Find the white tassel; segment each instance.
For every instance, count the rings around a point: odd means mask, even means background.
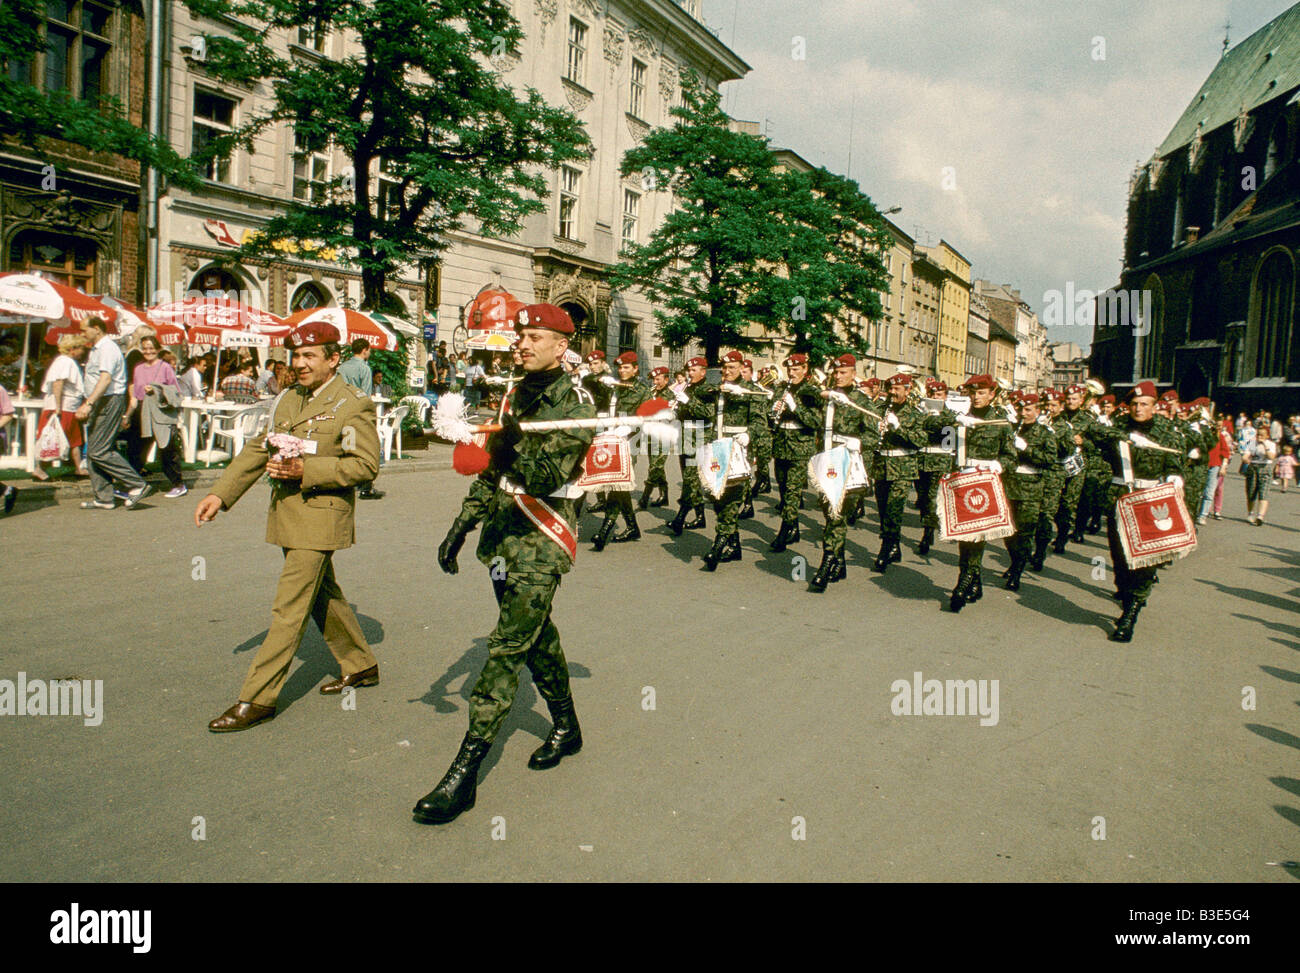
[[[463,395],[458,393],[447,393],[439,397],[431,416],[431,427],[438,438],[457,443],[472,442],[473,430],[469,417],[469,411]]]

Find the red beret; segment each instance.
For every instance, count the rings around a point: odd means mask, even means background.
[[[616,364],[630,364],[635,365],[639,363],[639,359],[637,353],[633,351],[627,351],[619,355],[616,359]]]
[[[992,389],[996,388],[996,384],[993,378],[987,374],[980,374],[969,377],[962,385],[963,388],[980,389]]]
[[[341,342],[341,335],[337,328],[333,325],[323,321],[313,321],[298,326],[287,335],[284,340],[285,347],[289,349],[295,349],[308,346],[314,346]]]
[[[1165,402],[1175,402],[1179,401],[1179,396],[1175,389],[1168,390],[1160,396],[1160,401]]]
[[[1085,385],[1077,384],[1071,384],[1064,390],[1066,395],[1075,394],[1085,394],[1089,391]]]
[[[1146,397],[1157,398],[1157,388],[1151,381],[1143,381],[1134,386],[1129,392],[1126,397],[1126,401],[1138,397]]]
[[[721,361],[724,363],[735,363],[740,364],[744,361],[742,353],[733,349],[723,355]]]
[[[1039,405],[1041,401],[1041,397],[1039,393],[1033,392],[1024,392],[1020,394],[1018,401],[1022,405]]]
[[[926,380],[926,392],[932,394],[936,393],[943,394],[948,391],[948,387],[942,380],[935,378],[931,378]]]
[[[666,377],[669,373],[669,369],[664,366],[658,366],[650,370],[649,376],[653,378],[661,375]]]
[[[1098,404],[1104,404],[1108,403],[1113,404],[1116,402],[1115,396],[1111,394],[1101,395],[1097,400]]]
[[[752,360],[748,359],[744,359],[742,363],[743,366],[752,370],[754,366]]]
[[[877,377],[873,376],[865,380],[866,385],[871,388],[878,388],[882,381]]]
[[[707,368],[707,361],[705,358],[697,356],[687,360],[686,365],[688,367],[703,367]]]
[[[808,359],[806,353],[792,353],[784,360],[783,364],[787,367],[793,365],[807,365]]]
[[[902,373],[898,373],[888,379],[886,382],[890,387],[901,386],[909,386],[912,381],[911,376]]]
[[[1062,402],[1065,394],[1059,390],[1053,389],[1046,389],[1042,394],[1043,401],[1058,402]]]
[[[607,358],[605,352],[600,350],[594,350],[586,356],[586,362],[603,361]]]
[[[574,325],[568,313],[561,308],[552,304],[533,304],[520,309],[516,312],[514,320],[516,327],[528,327],[554,331],[561,334],[570,335],[574,333]]]
[[[857,361],[854,355],[850,353],[845,353],[832,360],[834,367],[856,367]]]

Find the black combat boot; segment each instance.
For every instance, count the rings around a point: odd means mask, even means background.
[[[1142,606],[1131,595],[1125,595],[1123,613],[1116,623],[1114,630],[1109,639],[1116,642],[1131,642],[1137,618]]]
[[[597,533],[593,539],[593,550],[599,552],[605,547],[616,526],[616,517],[608,517],[603,520]]]
[[[666,483],[658,485],[659,497],[650,504],[654,507],[665,507],[669,504],[668,488]]]
[[[718,563],[722,560],[726,545],[726,538],[720,535],[715,537],[712,547],[703,557],[706,570],[711,572],[716,570]]]
[[[752,500],[746,502],[738,512],[738,519],[751,519],[755,517],[755,511]]]
[[[1035,545],[1033,554],[1030,561],[1031,568],[1036,572],[1043,572],[1045,565],[1045,560],[1050,539],[1046,536],[1038,536],[1035,540]]]
[[[475,803],[478,770],[482,761],[490,749],[491,743],[466,733],[459,751],[445,775],[436,787],[417,803],[413,811],[414,818],[418,823],[437,824],[450,822],[463,812],[473,807]]]
[[[771,489],[771,482],[769,474],[765,471],[760,471],[757,476],[754,488],[754,492],[758,494],[768,494]]]
[[[649,506],[650,496],[652,489],[648,484],[644,489],[638,501],[638,508],[642,511],[646,511]]]
[[[963,569],[950,598],[950,610],[955,613],[960,612],[969,599],[970,590],[973,583],[973,574],[967,569]]]
[[[970,604],[980,600],[983,594],[982,583],[982,567],[976,567],[972,569],[972,579],[967,600]]]
[[[1085,538],[1082,523],[1078,521],[1070,537],[1070,541],[1080,544],[1085,543]]]
[[[1021,586],[1021,577],[1025,568],[1026,564],[1025,560],[1020,557],[1013,557],[1010,569],[1005,586],[1006,590],[1015,591],[1019,590]]]
[[[1062,554],[1066,552],[1066,546],[1068,538],[1066,533],[1063,529],[1059,529],[1052,547],[1053,553]]]
[[[834,568],[831,578],[832,583],[845,579],[847,575],[846,558],[843,552],[836,556]]]
[[[900,539],[896,537],[893,540],[891,546],[890,559],[890,563],[896,563],[901,562],[902,557],[901,552],[901,544]]]
[[[918,555],[925,556],[930,550],[935,538],[935,533],[934,528],[930,526],[926,526],[923,531],[922,539],[918,545],[917,551]]]
[[[703,505],[698,505],[694,507],[694,518],[684,524],[686,529],[703,529],[707,526],[705,516]]]
[[[558,700],[546,700],[553,722],[553,728],[544,742],[531,756],[528,762],[528,768],[537,770],[550,768],[558,764],[563,757],[578,753],[582,747],[582,739],[571,696]]]
[[[624,516],[627,529],[623,532],[614,536],[611,541],[614,543],[624,543],[639,540],[641,537],[641,532],[634,512],[627,512]]]
[[[824,592],[833,577],[835,569],[835,556],[825,551],[819,567],[809,583],[809,591]]]
[[[791,522],[783,520],[776,536],[770,545],[770,549],[775,552],[780,552],[785,550],[790,542],[793,534],[797,533],[797,522]]]
[[[681,536],[685,525],[687,512],[690,508],[689,504],[683,503],[679,508],[677,515],[669,522],[668,526],[674,535]]]
[[[742,552],[738,532],[730,534],[726,539],[723,552],[721,559],[722,563],[742,560]]]
[[[885,573],[889,565],[893,561],[892,554],[893,546],[895,542],[894,539],[882,538],[881,547],[877,557],[873,565],[872,570],[878,573]]]

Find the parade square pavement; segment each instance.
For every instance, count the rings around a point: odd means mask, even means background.
[[[234,510],[199,530],[191,520],[203,488],[178,501],[155,495],[135,510],[81,511],[74,505],[22,506],[0,524],[6,573],[0,620],[0,678],[103,680],[102,721],[90,727],[81,716],[0,715],[0,878],[10,881],[940,881],[1296,882],[1300,871],[1300,495],[1274,493],[1266,527],[1246,524],[1241,477],[1229,479],[1224,520],[1202,528],[1199,551],[1164,572],[1128,646],[1106,640],[1116,615],[1103,535],[1050,559],[1015,595],[1001,589],[1002,545],[985,556],[985,599],[954,616],[945,605],[957,574],[955,545],[939,543],[927,559],[914,553],[920,530],[909,507],[901,561],[882,576],[869,571],[877,546],[875,510],[849,534],[849,577],[818,596],[797,579],[800,555],[810,576],[820,559],[820,517],[806,496],[802,542],[779,556],[766,549],[777,528],[771,496],[758,499],[759,518],[742,524],[743,561],[700,570],[713,529],[673,538],[664,527],[674,507],[642,513],[643,541],[590,551],[595,518],[586,516],[578,558],[554,601],[586,747],[548,772],[528,771],[525,761],[550,728],[545,706],[527,676],[481,780],[475,807],[446,827],[414,824],[410,808],[442,777],[467,727],[467,702],[496,615],[489,580],[468,542],[455,577],[440,573],[434,556],[469,482],[446,468],[381,475],[386,500],[358,504],[357,545],[335,556],[336,574],[380,660],[381,685],[356,692],[353,709],[315,689],[338,671],[317,630],[310,625],[273,721],[239,734],[211,735],[205,725],[230,705],[267,626],[282,554],[263,542],[268,486],[259,483]],[[895,714],[916,672],[921,679],[997,681],[997,716]]]

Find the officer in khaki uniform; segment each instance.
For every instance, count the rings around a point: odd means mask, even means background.
[[[378,471],[379,449],[374,402],[366,395],[337,376],[340,334],[334,326],[321,322],[302,325],[285,338],[300,382],[277,397],[272,406],[270,432],[292,435],[307,442],[301,457],[277,459],[268,455],[265,435],[249,442],[196,509],[196,525],[213,519],[220,510],[229,509],[265,472],[273,479],[266,540],[283,548],[285,560],[273,604],[270,629],[247,674],[236,705],[208,725],[213,732],[235,732],[275,717],[275,704],[310,616],[316,623],[341,667],[342,677],[321,687],[322,694],[338,693],[351,686],[370,686],[378,683],[378,667],[355,616],[334,577],[331,554],[354,543],[355,486],[372,481]]]

